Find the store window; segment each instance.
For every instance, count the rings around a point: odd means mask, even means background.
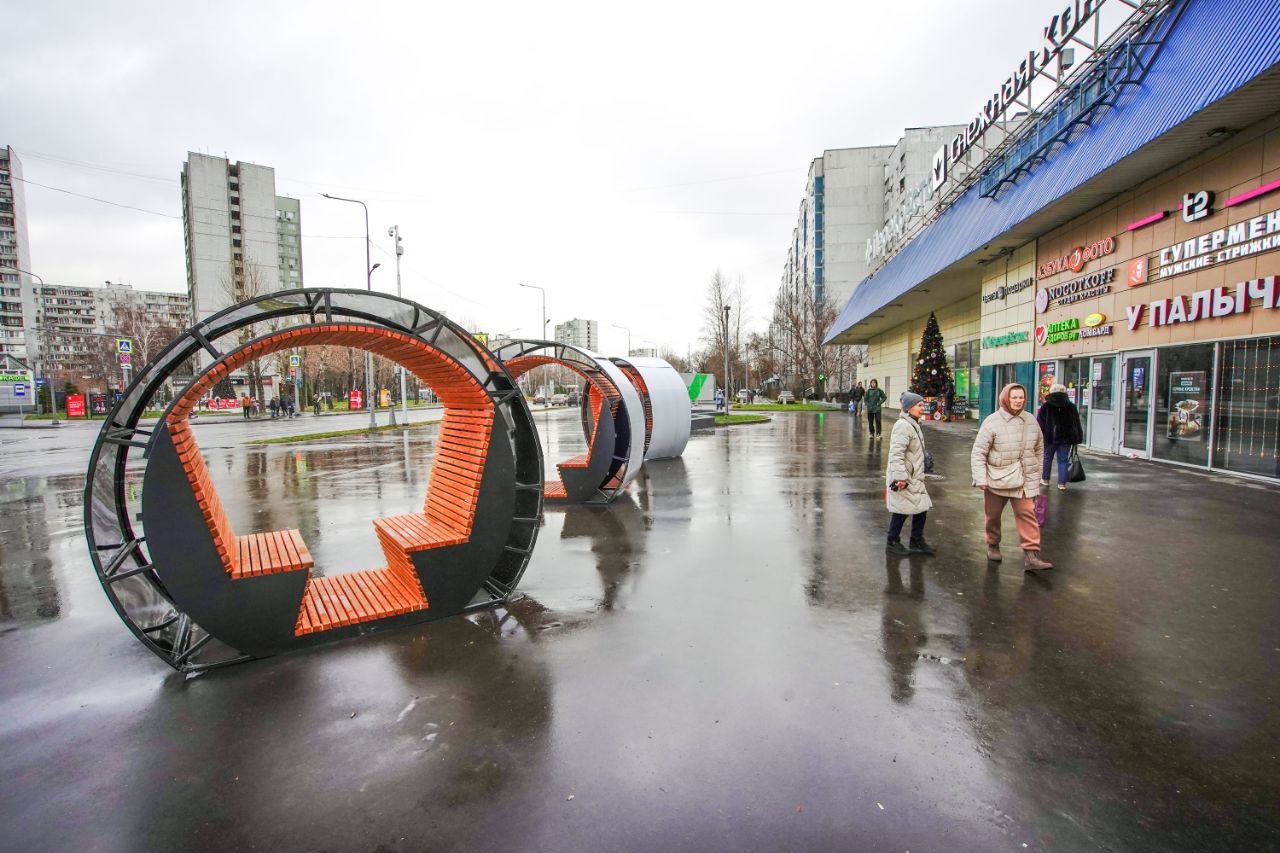
[[[1214,344],[1197,344],[1173,348],[1161,349],[1158,353],[1158,376],[1155,401],[1156,415],[1153,452],[1154,458],[1203,466],[1209,463],[1209,430],[1212,418],[1214,363]]]
[[[1214,438],[1214,466],[1236,472],[1280,478],[1280,345],[1280,336],[1223,343],[1221,351],[1220,388]]]

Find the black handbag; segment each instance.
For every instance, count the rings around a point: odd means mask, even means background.
[[[1081,461],[1078,454],[1076,446],[1073,445],[1069,458],[1068,471],[1068,482],[1073,483],[1082,482],[1086,480],[1086,475]]]
[[[923,467],[924,473],[932,473],[934,469],[934,459],[931,452],[925,451]]]

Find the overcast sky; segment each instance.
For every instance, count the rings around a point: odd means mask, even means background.
[[[278,194],[301,198],[305,282],[312,286],[364,286],[361,209],[320,198],[320,191],[362,198],[370,207],[375,289],[395,292],[388,226],[399,224],[405,244],[403,294],[482,331],[534,334],[541,312],[538,294],[516,282],[545,286],[548,316],[554,323],[575,316],[599,320],[604,351],[622,353],[629,325],[632,345],[697,346],[706,282],[717,268],[743,280],[752,325],[761,329],[780,276],[810,161],[825,149],[894,143],[905,127],[966,121],[1029,48],[1062,2],[1046,0],[845,2],[835,3],[462,4],[304,3],[16,3],[7,8],[0,141],[19,152],[27,180],[167,215],[160,217],[27,185],[33,271],[57,283],[128,282],[141,289],[186,290],[178,176],[188,149],[275,167]]]

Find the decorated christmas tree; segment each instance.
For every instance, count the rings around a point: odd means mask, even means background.
[[[943,345],[943,339],[935,315],[931,313],[924,329],[916,363],[913,368],[910,391],[926,397],[943,398],[952,384],[952,377]]]

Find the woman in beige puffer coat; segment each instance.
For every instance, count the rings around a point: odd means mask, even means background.
[[[1000,562],[1001,519],[1005,504],[1011,502],[1024,556],[1024,569],[1030,571],[1053,568],[1040,554],[1040,530],[1035,515],[1034,500],[1039,493],[1039,481],[1043,447],[1043,434],[1035,418],[1026,411],[1027,391],[1021,384],[1010,383],[1000,391],[998,409],[983,421],[971,452],[973,486],[983,489],[988,560]]]
[[[923,479],[926,455],[922,430],[919,421],[923,414],[923,397],[912,392],[904,392],[901,398],[902,413],[892,428],[886,476],[886,504],[891,516],[888,532],[887,552],[901,555],[916,554],[933,555],[936,550],[924,540],[923,533],[927,512],[933,506]],[[909,546],[902,546],[900,534],[908,516],[912,522]]]

